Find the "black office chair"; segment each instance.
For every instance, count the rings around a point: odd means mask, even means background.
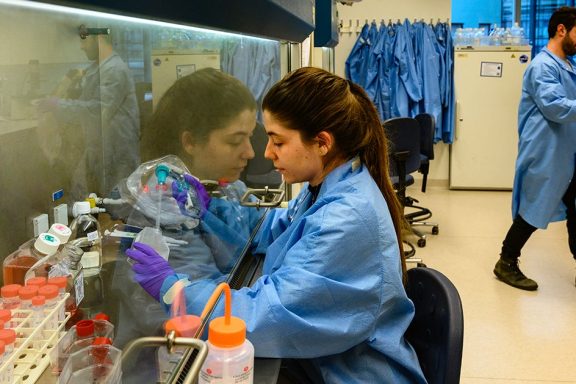
[[[433,142],[435,127],[435,120],[432,114],[423,113],[416,116],[415,117],[419,124],[421,129],[420,144],[420,158],[421,162],[418,172],[423,174],[421,190],[422,192],[426,192],[427,181],[429,171],[430,161],[434,159],[434,142]],[[406,218],[412,226],[427,226],[432,228],[431,231],[433,235],[437,235],[439,232],[439,226],[437,223],[424,221],[432,217],[432,212],[427,208],[413,205],[416,211],[406,214]]]
[[[464,320],[461,300],[457,289],[447,277],[437,270],[425,267],[418,267],[407,270],[407,284],[406,289],[408,296],[413,302],[415,306],[415,316],[406,333],[406,338],[415,350],[424,374],[429,384],[457,384],[460,380],[461,365],[463,348]]]
[[[435,127],[435,120],[432,114],[423,113],[416,116],[415,117],[419,124],[421,129],[420,144],[420,155],[421,163],[418,172],[423,174],[423,179],[421,189],[422,193],[426,191],[427,181],[429,170],[430,161],[434,159],[434,142],[433,142]]]
[[[431,216],[431,211],[423,207],[414,204],[419,202],[406,194],[406,187],[410,185],[414,184],[414,179],[410,174],[419,170],[421,161],[420,156],[421,150],[420,146],[421,142],[421,127],[417,120],[413,118],[408,118],[400,117],[389,119],[383,122],[383,126],[390,143],[390,175],[399,199],[405,210],[404,215],[406,219],[410,224],[417,219],[423,219]],[[412,227],[411,232],[418,237],[417,244],[420,248],[426,246],[426,235],[417,230]],[[406,208],[411,211],[407,213]]]
[[[394,188],[402,206],[406,207],[412,199],[406,195],[406,187],[414,183],[414,179],[410,174],[418,170],[420,162],[420,140],[419,142],[420,128],[418,122],[412,118],[394,118],[384,121],[383,126],[390,145],[389,156],[390,160],[389,171]],[[404,254],[407,261],[415,261],[410,259],[415,255],[415,248],[409,241],[405,240],[404,244],[408,246],[408,250],[405,250]]]

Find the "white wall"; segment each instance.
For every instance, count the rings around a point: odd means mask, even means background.
[[[354,31],[357,24],[361,28],[365,21],[383,20],[387,23],[389,18],[393,21],[407,18],[412,21],[423,19],[427,21],[439,19],[445,23],[451,17],[451,0],[404,0],[400,1],[378,0],[363,0],[350,6],[338,4],[338,17],[342,22],[344,26],[348,26],[351,20]],[[449,145],[439,142],[435,147],[435,159],[431,162],[429,180],[438,180],[447,181],[449,169]],[[335,49],[335,73],[344,77],[345,62],[357,38],[357,33],[340,33],[339,42]]]

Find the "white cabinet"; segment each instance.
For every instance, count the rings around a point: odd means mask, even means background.
[[[520,100],[523,74],[530,60],[530,46],[517,47],[505,46],[501,47],[456,48],[454,56],[454,73],[456,104],[456,112],[455,137],[450,149],[450,189],[499,189],[506,190],[512,188],[518,139],[517,128],[518,105]]]

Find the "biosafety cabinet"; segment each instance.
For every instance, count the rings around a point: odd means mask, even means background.
[[[299,65],[300,44],[313,30],[313,3],[309,0],[294,1],[260,0],[249,2],[227,1],[34,1],[0,0],[0,189],[0,253],[3,259],[54,222],[70,223],[72,203],[89,198],[102,229],[103,264],[100,273],[85,282],[85,297],[80,306],[87,318],[100,311],[109,313],[116,327],[115,346],[122,348],[138,337],[163,335],[162,324],[168,315],[134,283],[124,253],[135,233],[143,227],[158,224],[153,205],[140,202],[129,183],[145,180],[135,173],[143,163],[159,158],[159,142],[144,139],[155,127],[152,121],[158,102],[175,81],[208,67],[233,77],[247,89],[258,107],[267,90],[286,73]],[[160,225],[171,232],[170,257],[181,271],[199,277],[204,273],[220,273],[233,284],[240,284],[255,271],[256,265],[240,265],[247,245],[266,213],[266,204],[274,200],[274,196],[252,197],[260,206],[241,204],[244,192],[217,174],[204,174],[201,179],[212,179],[211,197],[227,203],[224,216],[231,221],[221,232],[213,233],[203,227],[202,218],[193,218],[185,223],[160,219]],[[123,382],[169,382],[188,369],[186,352],[175,358],[156,348],[144,348],[123,371]],[[255,158],[236,166],[241,180],[250,188],[248,173],[269,171],[270,166],[263,157],[261,114],[257,109],[253,142]],[[214,165],[231,158],[199,146],[195,148],[207,164]],[[200,111],[205,122],[230,121],[208,101],[208,107]],[[55,377],[40,372],[42,382],[55,382]],[[273,176],[269,187],[282,190]],[[189,253],[196,255],[194,260],[179,259]],[[27,383],[38,376],[27,375]]]

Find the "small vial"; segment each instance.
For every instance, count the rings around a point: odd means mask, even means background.
[[[46,300],[44,296],[34,296],[31,300],[32,320],[32,324],[37,327],[43,321],[44,315],[44,311]]]
[[[19,289],[20,306],[20,310],[14,316],[21,319],[21,323],[27,322],[27,318],[29,319],[30,315],[29,310],[31,310],[31,301],[32,297],[36,296],[38,291],[38,287],[34,286],[24,286]],[[18,337],[25,337],[21,330],[18,334]]]
[[[25,281],[25,286],[37,286],[38,288],[47,284],[47,281],[45,277],[34,277]]]
[[[19,290],[22,286],[19,284],[11,284],[3,286],[0,290],[0,296],[2,297],[3,309],[16,309],[20,307],[20,299],[18,293]]]
[[[3,341],[0,341],[0,368],[4,363],[5,345]],[[10,382],[8,378],[7,373],[5,370],[4,372],[0,373],[0,383]]]
[[[12,329],[1,329],[0,332],[0,341],[3,341],[5,345],[5,358],[9,357],[13,351],[14,349],[14,345],[16,338],[16,334],[14,330]]]
[[[66,293],[66,289],[68,281],[68,276],[58,276],[47,279],[48,284],[58,286],[58,301],[64,300],[64,297]],[[65,318],[65,305],[60,305],[58,313],[58,320],[62,322]]]
[[[57,329],[58,325],[58,317],[52,313],[58,302],[58,293],[59,289],[57,286],[48,284],[38,289],[38,295],[45,297],[45,309],[50,311],[49,315],[49,320],[46,324],[46,330],[52,330]]]
[[[7,361],[14,350],[14,345],[16,337],[15,331],[12,329],[2,329],[0,332],[0,340],[4,345],[4,350],[3,357],[4,361]],[[8,383],[12,383],[14,379],[14,368],[13,364],[9,364],[6,368],[4,373],[6,382]]]
[[[3,325],[0,329],[7,329],[11,327],[12,314],[10,309],[1,309],[0,312],[0,320],[3,324]]]
[[[36,296],[38,292],[38,287],[36,286],[24,286],[19,289],[20,305],[20,309],[27,310],[31,309],[31,301],[32,297]],[[24,317],[26,317],[25,314]]]
[[[44,318],[45,298],[44,296],[34,296],[31,300],[31,308],[32,312],[31,321],[33,327],[38,328],[42,322]],[[37,340],[34,341],[34,348],[38,349],[42,349],[43,339],[43,329],[41,329],[36,333]]]

